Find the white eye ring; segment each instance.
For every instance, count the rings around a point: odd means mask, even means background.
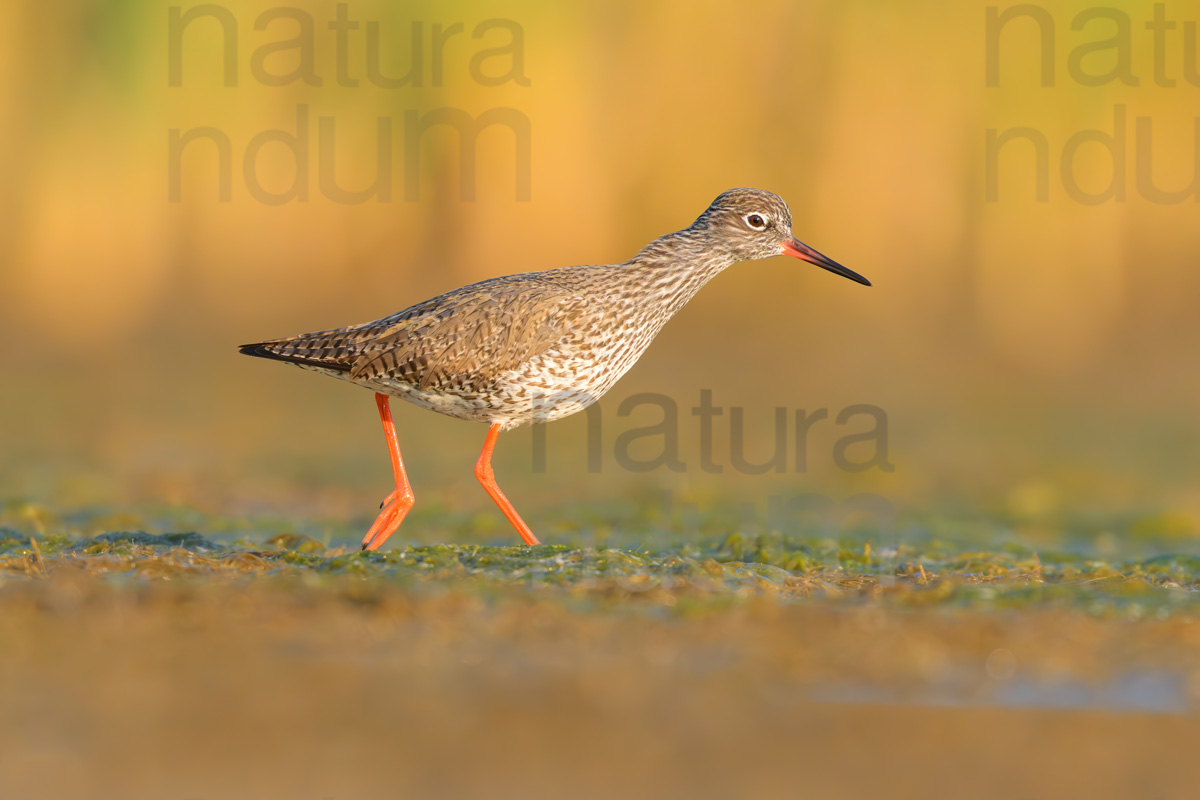
[[[769,223],[769,218],[764,215],[756,213],[749,213],[744,218],[745,223],[752,229],[757,231],[761,231],[766,229]]]

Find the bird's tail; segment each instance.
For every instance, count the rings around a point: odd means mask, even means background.
[[[355,346],[355,337],[348,331],[342,329],[306,334],[299,336],[241,345],[239,349],[240,354],[322,368],[340,372],[350,372],[359,351]]]

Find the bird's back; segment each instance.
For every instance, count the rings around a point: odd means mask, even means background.
[[[412,393],[478,395],[496,391],[495,381],[548,353],[583,346],[588,332],[596,327],[595,316],[602,315],[604,267],[587,266],[504,276],[465,286],[368,323],[246,345],[240,349],[243,354],[285,361],[412,399]]]

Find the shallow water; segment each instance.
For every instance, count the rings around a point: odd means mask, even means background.
[[[937,707],[1064,710],[1187,715],[1195,713],[1194,698],[1189,694],[1185,675],[1163,670],[1148,670],[1119,675],[1099,682],[1090,682],[1067,678],[1048,680],[1018,678],[982,684],[968,679],[949,679],[916,690],[865,684],[836,684],[818,688],[808,693],[807,698],[813,702],[826,703],[880,704]]]
[[[822,798],[887,792],[899,775],[918,785],[929,776],[912,768],[934,751],[945,766],[938,780],[969,786],[974,797],[1129,796],[1189,797],[1194,778],[1191,755],[1177,745],[1195,739],[1200,680],[1199,561],[1186,555],[1120,559],[1010,547],[990,551],[936,542],[881,551],[853,538],[726,537],[674,548],[401,546],[372,554],[290,533],[239,540],[222,533],[32,535],[10,529],[0,534],[0,767],[12,796],[169,797],[347,797],[387,795],[401,784],[418,796],[788,796],[802,783]]]

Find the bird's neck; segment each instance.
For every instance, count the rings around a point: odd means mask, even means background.
[[[707,282],[737,261],[722,248],[714,247],[703,232],[689,229],[665,235],[653,241],[622,266],[638,287],[638,302],[652,303],[664,308],[668,315],[672,315],[685,305]]]

